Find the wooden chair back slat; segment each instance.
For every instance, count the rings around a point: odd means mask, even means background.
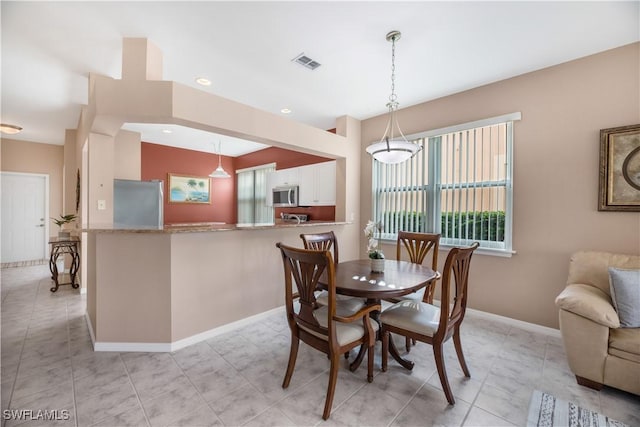
[[[431,252],[431,269],[437,272],[440,234],[410,232],[404,231],[398,231],[396,250],[396,259],[401,260],[402,248],[405,248],[409,256],[410,262],[417,264],[422,264],[426,256]],[[429,285],[425,291],[423,301],[432,303],[435,289],[435,285]]]
[[[339,255],[337,239],[333,231],[328,232],[304,234],[300,234],[300,236],[306,249],[320,250],[325,251],[333,251],[333,260],[335,264],[339,264]]]
[[[466,310],[469,269],[473,253],[479,244],[476,242],[472,246],[465,248],[461,248],[457,247],[450,250],[446,260],[442,279],[440,313],[440,321],[438,330],[435,335],[438,336],[444,336],[455,327],[463,321]]]

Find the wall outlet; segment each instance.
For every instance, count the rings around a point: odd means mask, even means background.
[[[97,205],[98,210],[106,210],[106,200],[98,200]]]

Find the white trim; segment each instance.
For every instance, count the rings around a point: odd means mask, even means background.
[[[496,321],[505,324],[523,329],[529,331],[543,334],[549,336],[561,338],[561,334],[560,330],[511,318],[491,313],[469,308],[465,310],[474,315],[484,319]],[[434,305],[440,306],[440,300],[434,300]]]
[[[92,343],[95,351],[120,352],[173,352],[189,346],[206,340],[232,331],[240,327],[245,326],[262,319],[272,314],[280,312],[284,312],[284,305],[234,322],[170,343],[149,343],[109,342],[96,342],[94,333],[87,311],[85,315]],[[560,330],[539,325],[503,316],[478,310],[467,308],[468,312],[474,315],[482,318],[499,322],[533,332],[540,333],[549,336],[561,338]],[[439,306],[440,300],[434,300],[434,304]]]
[[[484,127],[511,121],[521,120],[521,111],[479,120],[455,125],[437,129],[430,130],[406,136],[409,140],[422,138],[426,138],[438,136],[445,134],[467,130],[475,128]]]
[[[533,332],[539,333],[550,336],[561,338],[561,334],[560,330],[515,319],[495,314],[468,308],[466,310],[471,313],[485,319],[498,321],[523,329]]]
[[[86,316],[95,351],[122,352],[172,352],[203,341],[232,331],[240,327],[245,326],[272,314],[283,310],[284,305],[276,308],[230,323],[209,330],[171,343],[146,343],[124,342],[96,342],[93,333],[87,313]]]
[[[95,350],[95,336],[91,322],[89,315],[87,311],[85,311],[85,317],[89,331],[90,336],[92,344],[94,348],[94,352]]]
[[[502,257],[509,258],[518,253],[514,250],[509,251],[505,249],[489,248],[479,247],[474,251],[474,255],[484,255]],[[456,246],[455,245],[441,244],[439,247],[439,249],[447,252]],[[466,246],[466,243],[461,245],[462,246]],[[472,244],[471,240],[468,245]]]
[[[275,162],[271,163],[247,168],[239,169],[235,170],[236,174],[249,171],[265,169],[273,167],[275,169],[278,165]]]
[[[80,294],[83,295],[87,293],[87,288],[82,286],[80,283]]]
[[[257,320],[261,320],[276,312],[283,310],[284,306],[281,306],[237,321],[229,323],[213,329],[177,341],[172,343],[172,351],[174,351],[205,340],[230,332],[239,327],[245,326],[250,324]]]

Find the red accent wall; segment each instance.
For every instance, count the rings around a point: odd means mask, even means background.
[[[141,180],[159,179],[164,181],[165,200],[164,211],[164,224],[191,222],[215,222],[236,223],[236,216],[235,190],[236,184],[234,162],[234,158],[222,156],[222,166],[232,177],[227,179],[210,179],[211,191],[211,204],[168,203],[168,173],[206,177],[218,166],[218,156],[214,154],[177,148],[156,144],[141,142]]]
[[[218,166],[218,156],[214,154],[165,146],[146,142],[141,143],[141,180],[159,179],[164,181],[165,200],[164,211],[164,224],[199,222],[223,222],[233,224],[237,223],[236,180],[235,170],[272,163],[276,163],[276,169],[283,169],[328,161],[332,159],[274,147],[271,147],[235,158],[222,156],[222,166],[232,177],[227,179],[211,179],[211,204],[168,203],[168,173],[206,177]],[[315,207],[276,209],[276,218],[282,212],[308,214],[311,219],[333,221],[335,217],[335,206],[319,206]]]

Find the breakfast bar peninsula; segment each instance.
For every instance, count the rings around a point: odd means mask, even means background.
[[[343,222],[310,222],[304,223],[245,226],[200,223],[190,225],[166,226],[161,230],[137,230],[95,229],[87,231],[86,239],[91,258],[99,262],[87,284],[87,314],[96,351],[172,351],[226,331],[225,327],[283,306],[284,300],[282,264],[274,243],[281,241],[291,245],[301,246],[299,233],[333,230],[344,243],[345,253],[358,249],[348,243],[345,232],[351,225]]]

